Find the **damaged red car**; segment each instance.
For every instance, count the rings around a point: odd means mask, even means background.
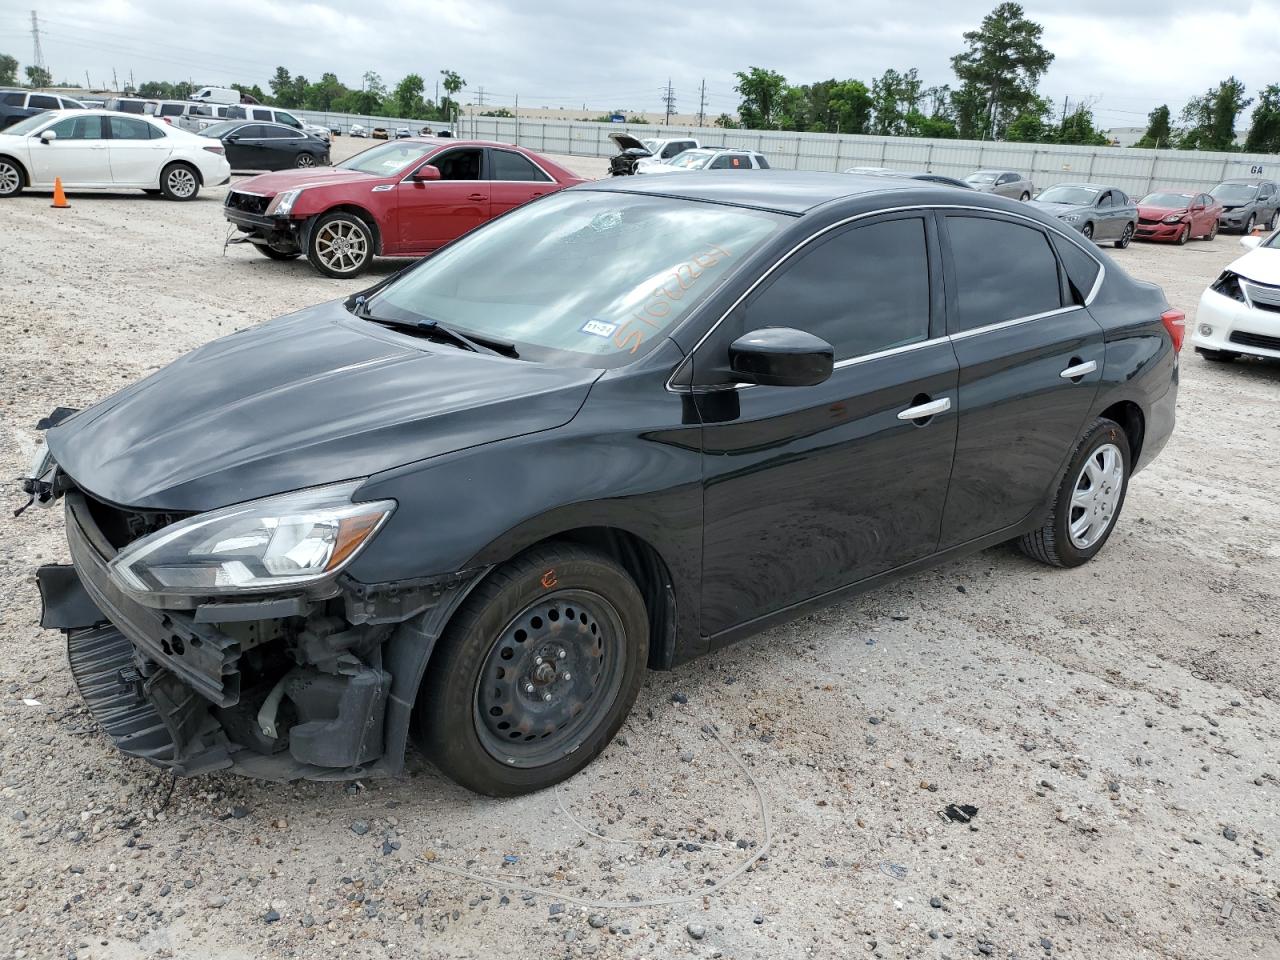
[[[1140,240],[1174,242],[1181,245],[1193,238],[1212,240],[1216,237],[1223,208],[1221,203],[1208,194],[1195,191],[1163,190],[1147,194],[1138,204],[1138,222],[1135,237]]]
[[[431,253],[482,223],[530,200],[585,180],[545,157],[509,144],[420,137],[389,141],[325,169],[290,170],[262,175],[237,184],[227,194],[223,213],[240,233],[231,243],[251,243],[261,254],[275,260],[291,260],[305,255],[318,272],[334,278],[356,278],[368,268],[375,256],[418,257]]]

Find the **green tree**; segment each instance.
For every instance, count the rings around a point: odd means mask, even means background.
[[[425,84],[423,79],[420,75],[411,73],[403,78],[396,87],[391,97],[391,103],[397,115],[404,118],[425,119],[426,115],[423,93],[425,89]]]
[[[256,84],[249,86],[233,83],[230,87],[243,95],[247,95],[251,97],[259,103],[271,103],[271,98]]]
[[[1083,105],[1065,116],[1053,135],[1053,141],[1061,144],[1109,146],[1110,140],[1095,128],[1092,111]]]
[[[829,128],[831,132],[854,134],[863,134],[867,132],[871,122],[874,105],[871,91],[862,81],[850,79],[834,84],[829,93],[829,97],[831,124]]]
[[[1272,83],[1262,90],[1252,116],[1252,123],[1244,146],[1245,152],[1262,153],[1280,153],[1280,84]]]
[[[272,99],[279,104],[282,97],[287,97],[292,89],[293,82],[289,71],[284,66],[278,66],[268,85],[272,92]],[[280,104],[286,106],[290,104]]]
[[[1234,149],[1235,125],[1238,116],[1253,100],[1244,96],[1246,88],[1242,82],[1231,76],[1206,92],[1203,96],[1194,98],[1184,108],[1181,119],[1186,126],[1178,141],[1179,148],[1219,151]]]
[[[1148,126],[1142,138],[1141,137],[1134,146],[1148,148],[1169,148],[1172,144],[1171,115],[1170,108],[1167,104],[1158,106],[1148,114]]]
[[[952,57],[952,67],[962,87],[954,97],[957,123],[961,137],[979,139],[999,139],[1004,137],[1007,126],[1033,105],[1039,81],[1055,57],[1040,43],[1044,27],[1027,19],[1020,3],[1003,2],[984,18],[979,29],[963,34],[968,49]]]
[[[493,110],[485,111],[479,115],[483,117],[506,118],[512,118],[516,115],[509,109],[504,107],[500,107]],[[603,122],[611,122],[611,117],[606,116]]]
[[[713,126],[723,129],[735,129],[739,127],[739,123],[727,113],[721,113],[713,122]]]
[[[1052,122],[1052,109],[1048,101],[1036,95],[1008,124],[1004,133],[1004,139],[1014,142],[1055,142],[1055,132]]]
[[[18,69],[19,63],[17,59],[7,54],[0,54],[0,85],[12,86],[17,84],[18,80]]]
[[[744,127],[758,129],[768,129],[776,127],[776,115],[787,86],[785,77],[778,72],[752,66],[747,72],[735,72],[738,82],[734,89],[741,97],[738,112]]]
[[[338,79],[335,73],[327,72],[322,75],[320,80],[307,86],[304,97],[304,105],[306,109],[327,112],[334,109],[334,103],[349,91]]]
[[[943,116],[927,116],[918,110],[912,110],[905,117],[906,135],[940,139],[954,139],[958,137],[958,133],[955,123],[950,118]]]
[[[460,92],[466,85],[466,81],[455,71],[443,68],[440,73],[443,78],[443,85],[446,91],[446,96],[442,98],[439,111],[439,118],[451,123],[455,123],[458,111],[458,96]]]
[[[873,133],[884,136],[901,136],[907,133],[907,114],[916,110],[920,97],[921,85],[916,68],[912,68],[903,74],[893,69],[887,69],[882,76],[872,82],[872,96],[874,112]]]
[[[52,76],[51,72],[44,68],[34,66],[27,66],[24,71],[28,81],[29,86],[35,88],[42,88],[52,86]]]

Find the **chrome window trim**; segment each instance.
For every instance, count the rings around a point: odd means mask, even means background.
[[[673,387],[672,380],[730,314],[770,276],[800,250],[821,237],[848,224],[888,214],[919,211],[949,210],[994,214],[1025,221],[1047,232],[1051,230],[1075,245],[1098,264],[1099,271],[1094,284],[1082,305],[1070,305],[1046,312],[1012,319],[907,345],[912,348],[943,340],[960,339],[1002,328],[1088,307],[1096,296],[1106,275],[1106,263],[1069,233],[1021,213],[967,204],[917,204],[908,206],[892,207],[858,214],[833,223],[804,239],[784,253],[737,298],[708,329],[674,368],[664,384],[666,391],[674,393],[696,393],[695,384],[685,388]],[[901,347],[847,359],[834,363],[835,368],[900,352]],[[733,384],[703,389],[703,393],[712,389],[737,389],[752,384]],[[695,319],[699,309],[688,320]]]

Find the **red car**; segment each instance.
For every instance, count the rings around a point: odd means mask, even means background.
[[[281,171],[258,176],[236,184],[227,194],[223,213],[244,235],[231,242],[249,242],[271,259],[290,260],[305,254],[316,269],[330,277],[351,278],[363,273],[375,256],[416,257],[430,253],[490,219],[532,199],[585,181],[547,158],[508,144],[421,137],[394,140],[371,148],[329,168]]]
[[[1138,204],[1138,221],[1135,237],[1141,240],[1177,242],[1180,246],[1193,237],[1211,241],[1217,235],[1220,216],[1223,212],[1222,204],[1207,193],[1178,190],[1162,190],[1148,194]]]

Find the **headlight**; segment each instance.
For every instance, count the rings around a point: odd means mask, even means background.
[[[303,188],[296,188],[278,193],[269,204],[265,215],[274,216],[287,216],[291,211],[292,207]]]
[[[1071,215],[1065,215],[1059,218],[1068,223],[1072,223],[1076,222],[1080,220],[1080,215]]]
[[[1166,216],[1162,221],[1167,224],[1176,224],[1182,222],[1186,215],[1186,212]]]
[[[362,480],[282,495],[205,513],[177,522],[126,547],[109,564],[110,575],[119,587],[133,593],[159,593],[197,596],[282,590],[329,578],[347,564],[376,533],[397,506],[393,500],[352,503],[350,499]]]
[[[42,440],[34,451],[28,471],[23,479],[35,481],[43,481],[55,466],[49,447]]]

